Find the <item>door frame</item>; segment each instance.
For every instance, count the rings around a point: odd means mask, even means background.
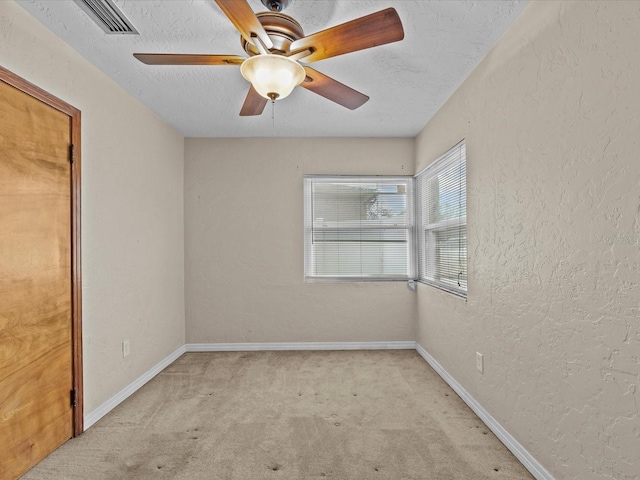
[[[76,403],[73,407],[73,436],[79,436],[84,430],[82,340],[82,308],[81,295],[82,291],[81,272],[81,238],[80,234],[81,218],[80,214],[81,174],[81,111],[6,69],[0,66],[0,81],[12,86],[20,91],[65,114],[69,117],[71,134],[70,142],[73,147],[72,153],[70,194],[71,198],[71,290],[72,294],[71,307],[72,324],[71,328],[72,342],[72,383],[76,393]]]

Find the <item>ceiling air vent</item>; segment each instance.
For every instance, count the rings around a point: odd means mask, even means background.
[[[108,34],[138,34],[138,32],[131,23],[119,9],[112,0],[73,0],[102,28]]]

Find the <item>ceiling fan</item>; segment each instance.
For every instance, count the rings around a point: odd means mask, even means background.
[[[242,76],[252,84],[240,112],[241,116],[261,115],[269,99],[273,101],[284,98],[298,85],[352,110],[363,105],[369,97],[299,62],[313,62],[332,57],[398,41],[404,38],[402,23],[395,9],[389,8],[307,36],[298,22],[282,12],[292,0],[260,0],[270,11],[255,14],[246,0],[214,0],[241,34],[241,44],[249,58],[233,55],[135,53],[134,57],[147,65],[240,65]]]

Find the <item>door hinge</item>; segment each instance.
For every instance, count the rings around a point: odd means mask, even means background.
[[[69,147],[69,161],[72,165],[74,162],[74,146],[72,143]]]
[[[74,388],[70,390],[70,401],[71,407],[76,407],[77,405],[77,392],[76,388]]]

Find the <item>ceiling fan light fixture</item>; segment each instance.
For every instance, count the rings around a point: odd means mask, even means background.
[[[263,97],[271,100],[282,99],[288,96],[296,86],[300,84],[306,78],[306,73],[303,67],[297,62],[281,55],[268,54],[266,55],[257,55],[249,58],[244,61],[241,66],[241,73],[244,78],[251,83],[255,90]]]

